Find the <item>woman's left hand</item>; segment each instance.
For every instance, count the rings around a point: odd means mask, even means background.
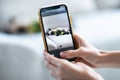
[[[44,52],[44,54],[45,60],[47,64],[46,65],[49,70],[50,70],[51,74],[55,79],[56,80],[103,80],[103,78],[91,68],[83,63],[79,62],[74,63],[76,62],[68,62],[68,61],[63,59],[59,59],[51,55],[46,52]]]

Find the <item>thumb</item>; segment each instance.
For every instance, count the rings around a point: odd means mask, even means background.
[[[79,50],[77,49],[75,50],[71,50],[65,51],[60,53],[60,56],[63,58],[72,58],[80,56],[79,55]]]
[[[76,34],[73,35],[75,47],[76,49],[80,47],[81,43],[81,41],[78,35]]]

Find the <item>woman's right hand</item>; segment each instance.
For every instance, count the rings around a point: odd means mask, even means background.
[[[74,37],[75,47],[78,49],[65,51],[60,53],[61,57],[66,58],[70,58],[77,57],[77,59],[80,58],[84,59],[81,61],[84,61],[86,64],[86,62],[91,66],[96,67],[100,67],[99,64],[101,54],[100,51],[93,46],[88,42],[82,38],[77,35],[74,35]]]

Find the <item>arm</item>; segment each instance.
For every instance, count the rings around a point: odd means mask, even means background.
[[[96,48],[93,46],[88,42],[82,38],[76,35],[74,35],[74,39],[76,46],[77,49],[73,50],[69,50],[67,51],[61,52],[61,57],[66,58],[71,58],[75,57],[84,59],[84,60],[90,64],[95,67],[120,67],[120,51],[112,51],[114,52],[110,51],[101,51]]]
[[[98,66],[103,67],[114,67],[118,68],[119,67],[120,69],[120,51],[100,51],[101,55],[99,58]]]

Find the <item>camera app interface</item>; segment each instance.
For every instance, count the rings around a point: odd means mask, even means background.
[[[71,33],[70,26],[66,10],[65,6],[59,6],[59,8],[47,10],[45,10],[41,13],[43,22],[44,30],[47,43],[48,49],[50,53],[55,55],[56,54],[66,50],[74,49],[72,37]]]

